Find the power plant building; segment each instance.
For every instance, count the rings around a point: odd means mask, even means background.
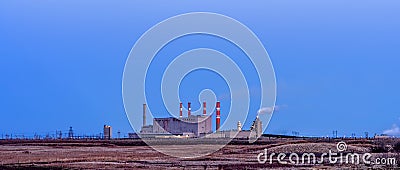
[[[173,117],[163,118],[153,118],[153,125],[146,125],[144,120],[143,125],[140,133],[142,137],[154,137],[158,135],[163,135],[167,134],[176,135],[187,135],[197,137],[204,136],[204,135],[212,133],[212,123],[211,116],[206,116],[206,102],[203,103],[203,115],[191,115],[191,104],[189,101],[188,106],[188,117],[182,117],[182,103],[180,103],[180,117],[178,118]],[[146,107],[143,107],[143,119],[145,119],[146,111]]]
[[[211,117],[196,115],[191,115],[190,117],[182,118],[176,118],[172,117],[166,118],[155,118],[153,121],[153,133],[170,133],[174,135],[183,135],[183,133],[191,133],[195,135],[196,136],[203,136],[206,134],[212,133]]]
[[[172,137],[203,137],[203,136],[211,138],[235,138],[233,137],[242,138],[257,137],[261,136],[262,132],[262,124],[258,117],[253,123],[251,130],[249,131],[242,130],[242,124],[238,121],[238,127],[234,130],[220,131],[220,102],[216,102],[216,131],[217,132],[213,133],[212,128],[212,116],[206,114],[206,102],[203,102],[203,115],[191,115],[191,104],[189,101],[188,106],[188,116],[183,118],[182,111],[182,103],[180,103],[180,113],[179,118],[172,117],[162,118],[153,118],[153,125],[146,125],[146,104],[143,105],[143,125],[139,135],[143,138]]]

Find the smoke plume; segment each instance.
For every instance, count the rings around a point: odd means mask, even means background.
[[[383,133],[384,134],[392,136],[400,136],[400,128],[395,124],[393,124],[391,129],[384,130]]]
[[[282,107],[286,107],[286,105],[282,105],[284,106],[278,106],[264,107],[260,109],[259,109],[257,113],[260,114],[272,114],[272,112],[278,112]]]

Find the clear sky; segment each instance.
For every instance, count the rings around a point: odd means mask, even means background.
[[[400,116],[400,75],[400,2],[396,0],[372,1],[368,0],[300,1],[259,1],[240,3],[228,1],[203,1],[199,2],[185,1],[147,1],[143,2],[127,1],[110,2],[100,1],[70,1],[0,1],[0,134],[23,134],[32,136],[35,132],[40,134],[53,133],[57,130],[67,131],[71,125],[78,134],[101,134],[103,124],[113,125],[114,135],[119,130],[124,135],[132,130],[125,114],[122,98],[122,76],[125,62],[132,47],[143,33],[157,23],[178,14],[201,11],[218,13],[234,18],[249,27],[259,38],[267,50],[274,66],[277,80],[277,103],[279,111],[274,113],[266,133],[290,134],[295,130],[302,135],[324,136],[331,135],[333,130],[337,130],[339,136],[355,134],[360,137],[365,132],[381,134],[386,130],[392,134],[399,134]],[[223,94],[226,86],[217,75],[199,71],[186,77],[182,85],[190,88],[183,88],[180,94],[184,101],[197,100],[199,89],[206,86],[214,87],[217,93]],[[194,35],[175,42],[176,46],[164,52],[175,54],[176,50],[193,48],[207,42],[210,47],[223,49],[225,44],[220,44],[211,37],[203,37],[196,41]],[[213,83],[201,84],[196,77],[208,77]],[[251,104],[250,112],[255,113],[258,108]],[[155,67],[153,75],[157,75],[161,68]],[[199,104],[195,102],[193,108],[199,108]],[[157,102],[157,97],[155,93],[153,102]],[[163,112],[163,108],[159,108],[156,112]],[[190,84],[200,85],[193,88]]]

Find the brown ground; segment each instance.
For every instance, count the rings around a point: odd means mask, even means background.
[[[369,165],[339,164],[316,164],[286,165],[280,164],[275,161],[271,164],[268,162],[261,165],[257,160],[257,155],[262,152],[267,148],[269,153],[289,153],[294,152],[298,153],[311,152],[317,155],[330,150],[337,153],[336,146],[338,140],[316,139],[265,139],[256,144],[250,145],[243,142],[235,142],[210,155],[199,158],[191,159],[186,159],[171,157],[160,153],[145,145],[139,141],[126,140],[104,141],[95,140],[91,141],[75,140],[61,141],[49,140],[51,141],[16,140],[0,141],[0,169],[24,169],[28,168],[33,169],[40,169],[44,168],[55,169],[258,169],[275,168],[279,169],[296,168],[308,169],[317,168],[398,168],[398,165]],[[372,153],[373,157],[394,157],[399,160],[399,154],[393,149],[398,139],[378,140],[345,140],[348,145],[348,152],[359,153],[364,153],[368,152]],[[174,148],[184,152],[192,148],[192,145],[163,145],[166,149]]]

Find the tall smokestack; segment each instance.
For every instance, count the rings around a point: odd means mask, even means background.
[[[145,104],[143,104],[143,126],[146,126],[146,115],[147,105]]]
[[[188,102],[188,117],[192,116],[191,115],[191,102]]]
[[[206,114],[206,102],[203,102],[203,116],[206,116],[207,112]]]
[[[182,103],[180,103],[180,118],[182,118]]]
[[[216,104],[216,131],[219,131],[220,127],[220,104],[219,100]]]

